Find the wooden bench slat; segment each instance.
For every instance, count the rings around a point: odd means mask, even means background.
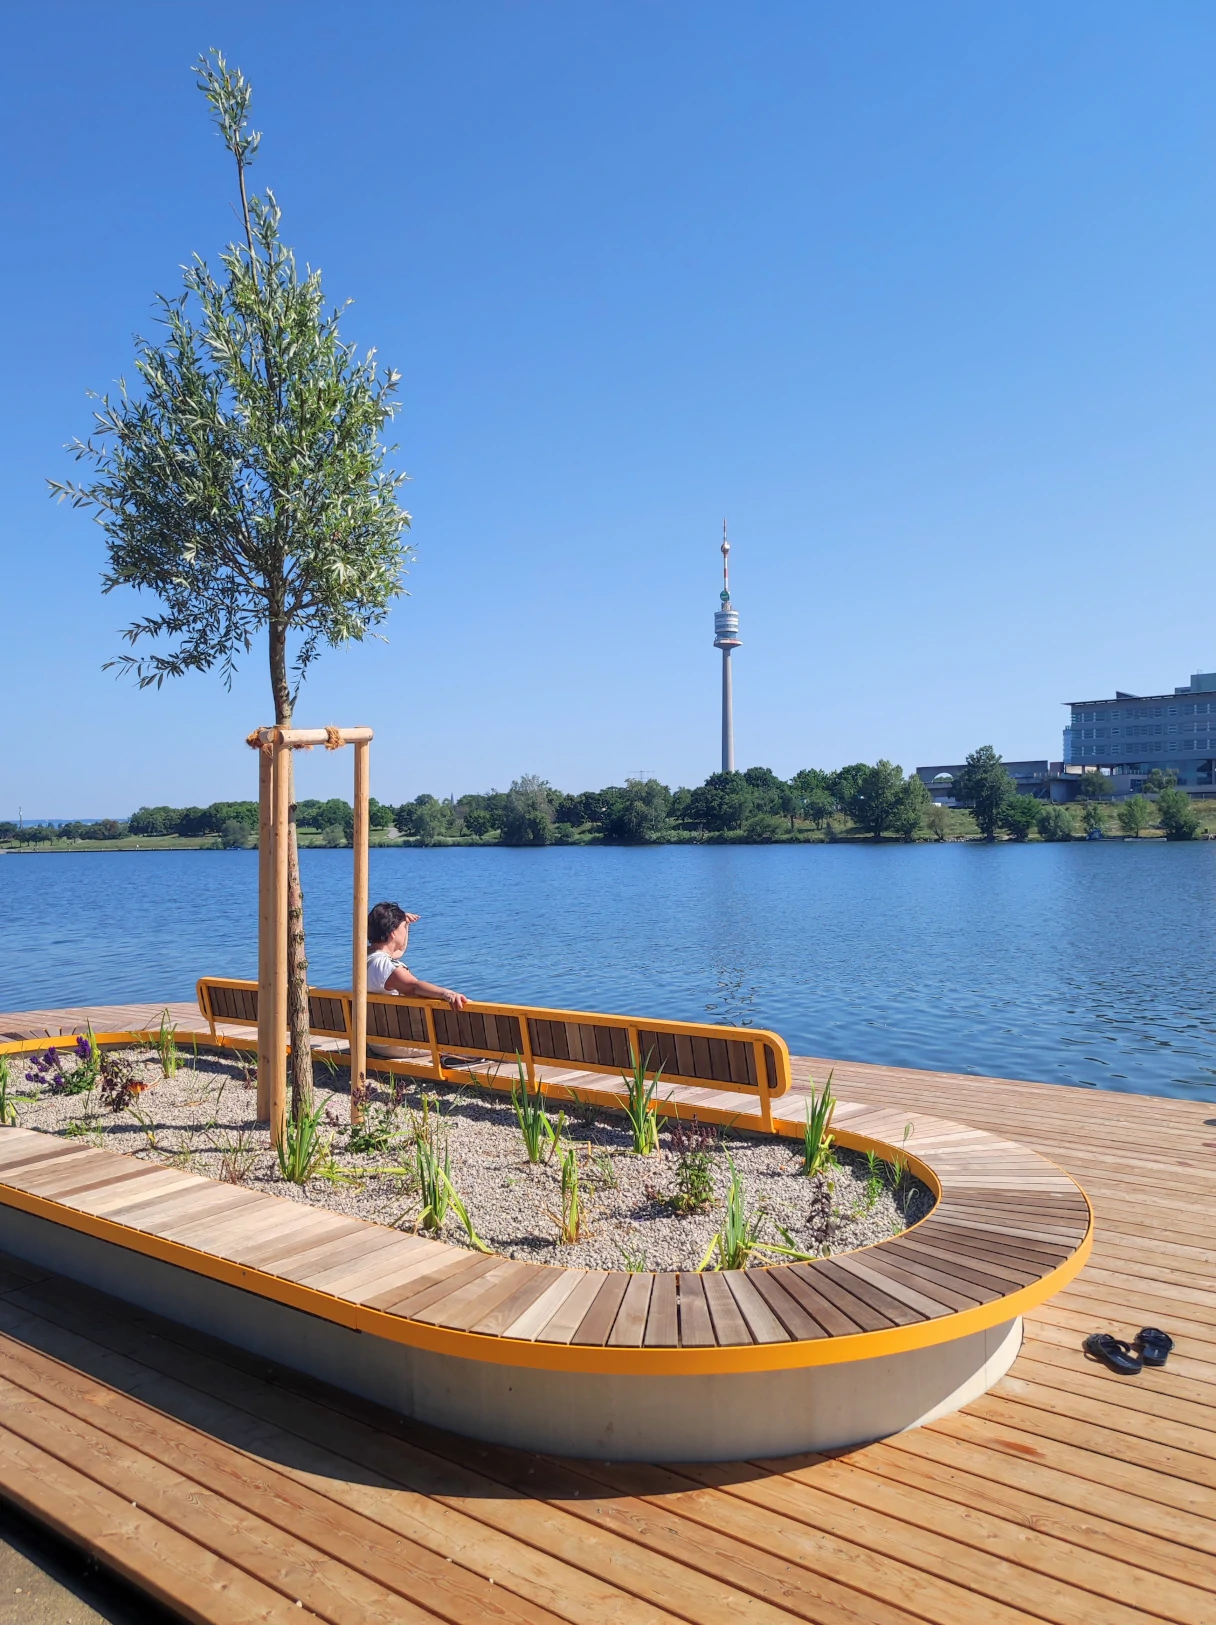
[[[602,1346],[606,1344],[631,1277],[623,1271],[606,1272],[601,1282],[599,1290],[571,1339],[572,1344]]]
[[[606,1271],[588,1271],[566,1298],[555,1309],[550,1320],[545,1323],[535,1335],[535,1341],[570,1344],[580,1324],[597,1296],[606,1278]]]
[[[758,1269],[750,1272],[751,1284],[781,1324],[790,1339],[802,1341],[825,1337],[824,1330],[783,1287],[783,1271],[779,1269]]]
[[[649,1271],[631,1273],[620,1307],[607,1340],[609,1346],[639,1347],[643,1344],[653,1287],[654,1277]]]
[[[673,1272],[662,1272],[654,1275],[643,1341],[647,1347],[679,1347],[679,1328],[677,1274]]]
[[[712,1347],[716,1343],[711,1316],[705,1295],[702,1275],[695,1272],[679,1272],[677,1279],[677,1301],[679,1320],[680,1345],[684,1347]]]
[[[747,1324],[721,1272],[705,1272],[700,1276],[717,1344],[727,1346],[752,1343],[753,1339]]]
[[[724,1279],[756,1343],[772,1343],[789,1341],[789,1333],[757,1290],[748,1271],[724,1271]]]

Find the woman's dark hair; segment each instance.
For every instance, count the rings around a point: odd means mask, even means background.
[[[368,917],[367,936],[369,945],[386,941],[406,918],[406,912],[398,904],[390,902],[380,902],[371,909]]]

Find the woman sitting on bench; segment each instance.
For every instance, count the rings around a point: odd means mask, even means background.
[[[416,998],[443,999],[457,1012],[467,1004],[466,996],[452,990],[417,979],[400,961],[407,947],[410,927],[420,917],[407,913],[393,902],[380,902],[372,908],[368,917],[367,990],[371,993],[398,994]]]

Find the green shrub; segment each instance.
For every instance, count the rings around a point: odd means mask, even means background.
[[[1068,808],[1058,804],[1048,804],[1040,811],[1037,822],[1038,833],[1045,841],[1067,841],[1072,839],[1075,833],[1075,823]]]
[[[1195,839],[1200,823],[1199,815],[1189,795],[1184,791],[1170,787],[1161,790],[1157,796],[1156,807],[1159,822],[1170,841]]]

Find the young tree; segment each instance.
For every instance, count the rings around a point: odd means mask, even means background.
[[[1084,772],[1077,785],[1077,798],[1083,801],[1097,801],[1110,796],[1113,788],[1109,777],[1092,769]]]
[[[879,841],[884,830],[892,828],[899,809],[906,805],[907,790],[901,767],[884,759],[871,767],[867,767],[861,776],[851,781],[852,787],[846,809],[856,825]]]
[[[1036,827],[1044,805],[1033,795],[1012,795],[1002,803],[999,816],[1001,826],[1018,841],[1025,841]]]
[[[909,843],[916,837],[928,808],[933,804],[927,787],[917,774],[912,774],[905,780],[890,822],[890,828]]]
[[[526,775],[513,782],[507,797],[505,817],[502,827],[503,839],[506,844],[539,846],[548,844],[554,820],[553,805],[556,798],[547,782],[534,775]]]
[[[1117,817],[1120,828],[1125,835],[1132,837],[1138,837],[1140,833],[1150,822],[1153,809],[1152,803],[1143,795],[1134,795],[1117,808]]]
[[[802,769],[789,782],[789,788],[793,798],[795,816],[811,822],[818,828],[822,828],[835,811],[835,800],[829,780],[829,775],[819,769]]]
[[[402,476],[386,470],[381,434],[395,413],[399,375],[340,341],[338,312],[325,308],[319,271],[299,272],[293,253],[279,239],[280,211],[273,194],[249,196],[246,177],[261,138],[249,125],[251,87],[217,52],[197,63],[198,83],[235,165],[244,240],[223,251],[219,276],[197,255],[186,270],[180,297],[159,299],[160,340],[137,339],[138,395],[103,396],[90,440],[72,444],[76,459],[95,465],[90,483],[50,482],[55,494],[94,512],[106,535],[109,558],[103,589],[133,588],[159,599],[157,611],[132,623],[123,635],[142,650],[116,660],[143,688],[190,671],[217,670],[229,684],[239,659],[266,633],[275,724],[290,726],[301,682],[320,649],[362,640],[383,621],[402,584],[409,517],[397,503]],[[289,1023],[293,1057],[310,1057],[303,908],[294,825],[289,854]],[[292,1067],[292,1110],[297,1116],[312,1082],[310,1065]]]
[[[1014,792],[1014,782],[1004,767],[1000,757],[990,745],[984,745],[967,756],[964,770],[954,781],[953,790],[956,801],[969,806],[981,832],[988,841],[995,839],[1003,805]]]
[[[1064,805],[1049,803],[1041,807],[1037,823],[1038,833],[1044,841],[1071,841],[1075,833],[1075,824],[1069,809]]]
[[[1178,774],[1176,770],[1154,767],[1144,779],[1144,789],[1152,793],[1174,788],[1177,783]]]
[[[1097,799],[1090,798],[1082,801],[1082,825],[1087,834],[1105,833],[1105,810]]]
[[[1198,813],[1189,795],[1184,791],[1171,786],[1163,789],[1157,794],[1156,807],[1159,821],[1166,834],[1167,840],[1192,840],[1198,831],[1200,821]]]
[[[948,809],[941,804],[932,802],[925,810],[924,820],[937,842],[943,842],[947,839],[948,827]]]

